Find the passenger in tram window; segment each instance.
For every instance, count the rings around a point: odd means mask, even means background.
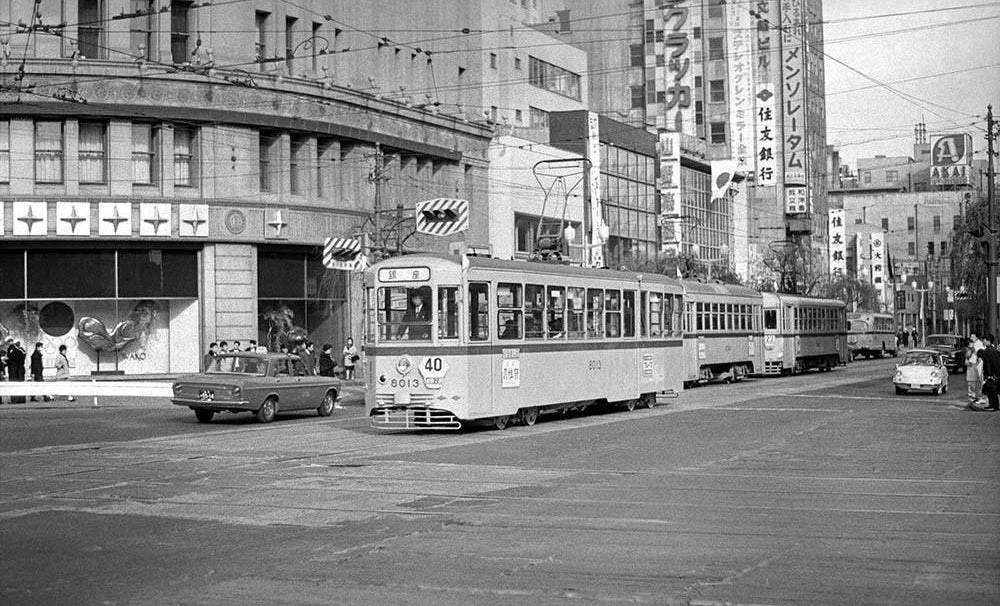
[[[410,303],[402,319],[400,327],[397,332],[397,338],[402,338],[406,334],[410,340],[426,340],[430,339],[430,324],[431,318],[429,305],[425,305],[423,293],[418,290],[411,293]]]
[[[519,329],[517,320],[513,315],[509,315],[503,323],[503,329],[500,335],[500,339],[519,339]]]
[[[564,327],[563,317],[559,316],[555,316],[555,312],[550,312],[548,326],[548,337],[554,339],[558,339],[563,337]]]

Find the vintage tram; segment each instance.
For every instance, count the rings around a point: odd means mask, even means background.
[[[843,301],[777,293],[762,293],[763,307],[764,373],[770,375],[801,372],[812,368],[827,371],[848,361],[846,306]]]
[[[683,387],[683,365],[676,360],[682,351],[683,285],[669,277],[576,267],[557,263],[509,261],[474,256],[411,255],[387,259],[366,270],[367,374],[366,408],[374,428],[426,428],[457,429],[472,421],[503,428],[515,420],[531,426],[541,413],[608,402],[630,410],[639,405],[654,406],[657,393],[677,394]]]
[[[751,375],[763,373],[764,366],[761,327],[762,299],[760,293],[746,287],[707,282],[683,280],[685,309],[684,322],[684,350],[685,382],[689,384],[718,380],[729,382],[741,380]]]

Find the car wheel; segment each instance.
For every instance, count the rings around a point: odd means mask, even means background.
[[[907,393],[907,390],[903,388],[897,386],[896,388],[895,386],[895,393],[898,395],[902,395]]]
[[[215,412],[208,410],[196,410],[194,411],[197,421],[203,423],[208,423],[213,419]]]
[[[321,404],[317,409],[318,414],[325,417],[331,415],[334,409],[336,400],[336,393],[332,391],[327,391]]]
[[[277,400],[272,397],[268,397],[255,414],[257,420],[262,423],[268,423],[274,420],[277,410]]]

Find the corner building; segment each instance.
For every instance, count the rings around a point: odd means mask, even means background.
[[[43,1],[13,0],[0,6],[0,243],[0,331],[28,346],[43,342],[47,374],[61,344],[68,346],[72,375],[110,369],[138,375],[197,371],[209,341],[254,339],[273,348],[290,335],[304,333],[318,344],[362,336],[360,279],[356,273],[326,270],[321,262],[324,239],[370,232],[377,182],[382,208],[412,207],[414,202],[442,196],[470,200],[470,240],[487,240],[487,148],[493,129],[401,99],[393,99],[337,78],[337,68],[352,60],[343,38],[373,39],[336,24],[323,15],[337,15],[336,6],[321,2],[200,5],[175,0],[164,4],[86,0]],[[407,249],[448,251],[449,241],[412,237],[406,240]],[[381,73],[394,53],[360,55],[372,73]]]

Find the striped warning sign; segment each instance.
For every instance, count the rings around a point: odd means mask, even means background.
[[[326,268],[350,271],[362,271],[367,265],[367,258],[361,253],[362,248],[359,240],[355,238],[327,238],[324,245],[323,258],[323,263]]]
[[[416,203],[416,232],[437,236],[448,236],[466,230],[469,224],[469,201],[459,199],[439,198]]]

